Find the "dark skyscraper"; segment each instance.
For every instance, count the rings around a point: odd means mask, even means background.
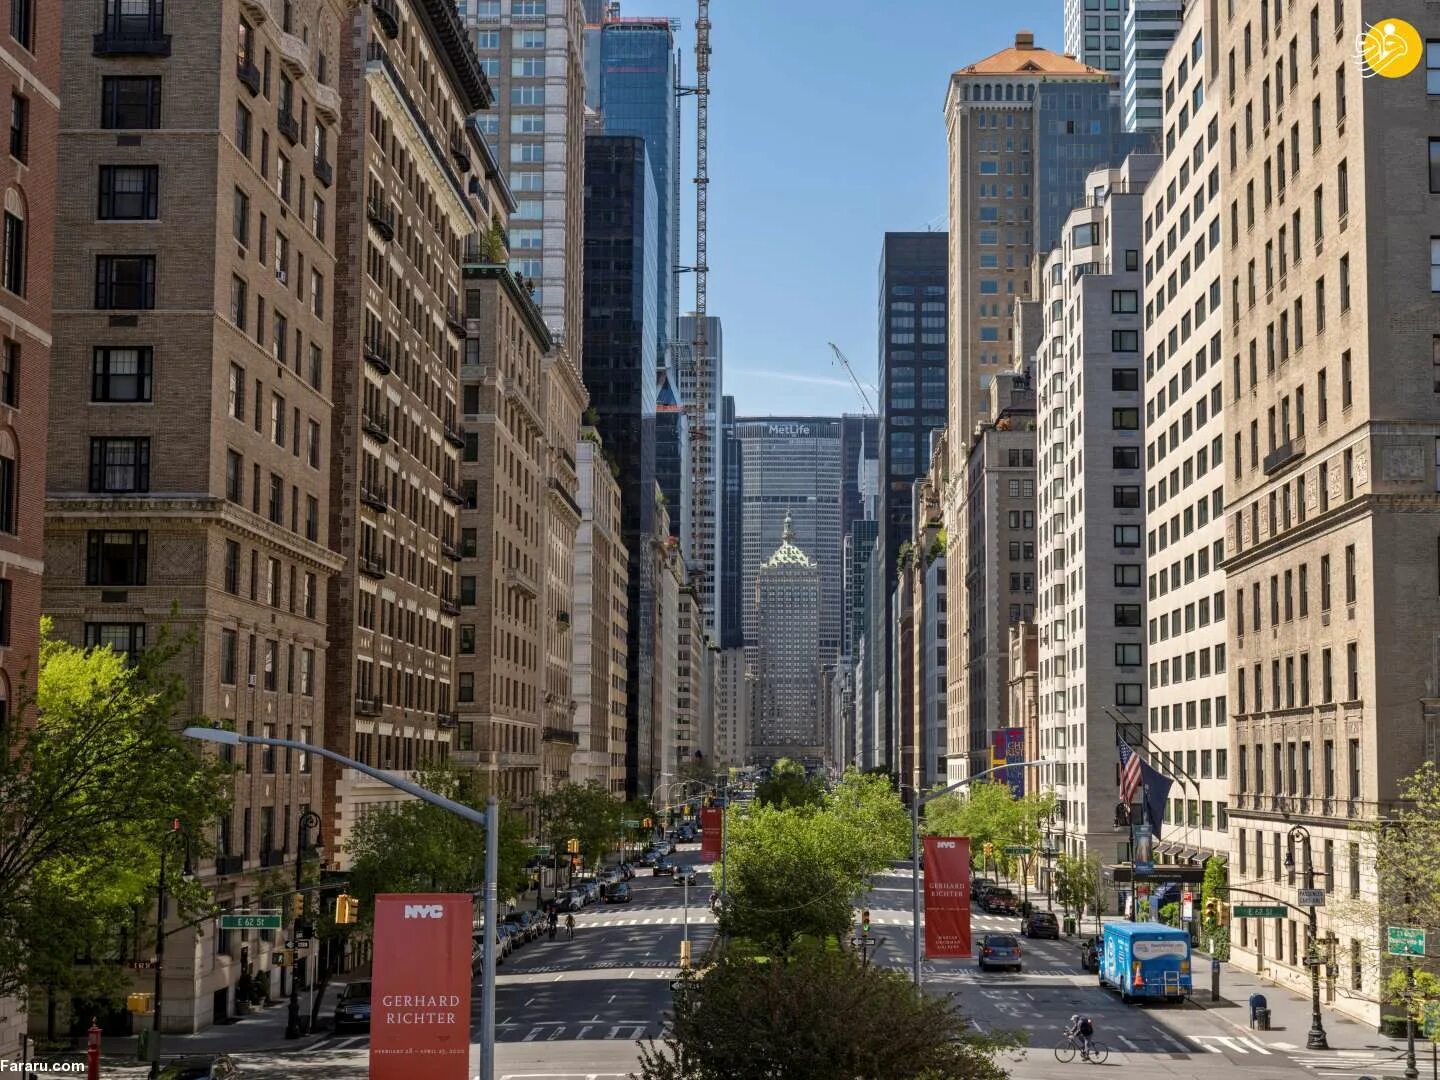
[[[693,558],[689,548],[692,481],[688,417],[671,382],[663,373],[659,377],[656,423],[656,479],[666,500],[671,535],[678,539],[688,568]]]
[[[585,202],[584,346],[583,374],[604,444],[616,467],[622,495],[622,534],[630,553],[626,752],[628,794],[647,793],[653,783],[651,693],[655,647],[654,609],[648,539],[653,533],[656,475],[657,344],[656,307],[659,235],[656,192],[642,137],[592,134],[586,137]]]
[[[893,594],[897,578],[896,561],[898,550],[912,535],[912,492],[914,480],[929,470],[930,432],[945,426],[947,411],[947,322],[948,234],[944,232],[885,233],[880,266],[879,330],[880,384],[880,524],[875,553],[883,573],[883,618],[872,623],[879,637],[872,637],[869,657],[877,702],[884,717],[894,716],[889,660],[893,650]]]
[[[736,430],[735,399],[727,395],[722,398],[721,522],[720,587],[719,591],[721,647],[725,649],[740,647],[744,644],[743,617],[743,470],[742,445]]]

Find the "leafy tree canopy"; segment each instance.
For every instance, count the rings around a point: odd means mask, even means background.
[[[564,853],[566,841],[573,838],[579,840],[581,852],[590,866],[594,866],[616,846],[621,836],[625,805],[619,801],[599,782],[591,781],[585,784],[564,783],[553,791],[537,797],[542,841],[551,845],[553,850]]]
[[[818,806],[824,798],[824,785],[819,779],[807,779],[803,766],[789,758],[779,758],[772,767],[770,777],[756,786],[756,801],[762,805],[782,808],[794,806]]]
[[[1017,845],[1038,847],[1043,839],[1043,822],[1054,813],[1054,792],[1030,793],[1017,799],[1007,783],[979,781],[958,793],[937,798],[925,807],[924,828],[928,834],[950,836],[970,837],[972,859],[978,859],[986,841],[994,844],[996,865],[1007,873],[1014,872],[1015,857],[1003,854],[1003,847]]]

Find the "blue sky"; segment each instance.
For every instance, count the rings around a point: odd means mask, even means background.
[[[724,322],[724,383],[742,415],[859,412],[861,401],[826,345],[833,340],[849,356],[863,382],[874,383],[877,364],[876,316],[878,256],[883,232],[946,227],[944,95],[950,71],[1010,45],[1017,28],[1034,30],[1039,45],[1060,49],[1062,0],[911,0],[907,3],[840,0],[712,0],[710,256],[709,311]],[[686,82],[693,81],[694,0],[623,0],[622,15],[660,15],[681,19]],[[693,111],[687,104],[683,120],[686,142],[681,196],[685,206],[684,261],[694,260]],[[693,309],[693,280],[682,276],[681,311]]]

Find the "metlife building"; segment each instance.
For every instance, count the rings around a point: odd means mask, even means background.
[[[792,517],[795,544],[816,563],[820,572],[819,654],[821,666],[834,662],[840,652],[844,586],[842,528],[842,420],[834,417],[737,418],[734,428],[741,447],[742,618],[747,665],[755,667],[760,633],[755,589],[759,569],[782,543],[787,511]]]

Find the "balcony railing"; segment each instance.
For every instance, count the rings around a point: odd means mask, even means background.
[[[366,576],[377,580],[382,579],[386,576],[386,563],[383,555],[362,553],[357,560],[360,572]]]
[[[388,443],[390,439],[390,432],[388,420],[383,417],[374,417],[367,412],[362,415],[362,427],[365,432],[382,444]]]
[[[397,39],[399,32],[399,23],[395,0],[371,0],[371,4],[375,17],[387,35],[392,39]]]
[[[579,745],[579,734],[573,731],[546,725],[542,730],[543,741],[549,743],[563,743],[575,746]]]
[[[357,715],[368,716],[378,716],[382,713],[383,702],[377,697],[362,696],[356,697],[355,710]]]
[[[387,497],[384,489],[375,487],[361,483],[360,488],[360,498],[363,503],[382,513],[388,511],[389,507]]]
[[[442,613],[452,616],[459,616],[461,609],[457,600],[448,595],[442,595],[439,600],[439,606]]]
[[[156,0],[147,11],[136,14],[117,13],[105,19],[101,30],[93,35],[93,55],[99,57],[142,56],[149,57],[169,57],[171,53],[171,35],[163,33],[163,2]]]
[[[469,151],[464,135],[459,132],[451,132],[449,146],[450,153],[454,162],[461,173],[469,172],[472,167],[472,162]]]
[[[444,436],[446,440],[458,449],[463,449],[465,444],[464,438],[462,434],[448,423],[444,424]]]
[[[460,548],[448,541],[442,541],[440,546],[442,555],[446,558],[454,562],[460,562],[463,558]]]
[[[446,499],[457,505],[463,505],[465,502],[465,497],[460,491],[446,482],[442,487],[443,494]]]
[[[1305,439],[1301,437],[1293,437],[1282,444],[1265,456],[1263,463],[1263,471],[1268,476],[1285,468],[1302,457],[1305,450]]]
[[[436,721],[439,728],[446,730],[452,730],[458,727],[459,720],[459,716],[458,712],[441,712],[436,715]]]
[[[277,126],[281,134],[293,145],[298,143],[300,136],[299,120],[290,110],[282,108],[278,114]]]
[[[447,305],[447,326],[463,341],[467,336],[467,331],[464,320],[460,312],[457,304],[452,302]]]
[[[318,183],[328,189],[333,185],[333,167],[330,162],[320,157],[313,158],[315,176]]]
[[[392,372],[390,350],[388,345],[367,339],[364,343],[364,360],[385,376]]]
[[[371,198],[367,200],[366,210],[369,221],[382,236],[388,241],[393,240],[394,234],[394,210],[379,199]]]
[[[258,95],[261,87],[261,74],[254,62],[247,59],[237,61],[237,76],[252,96]]]

